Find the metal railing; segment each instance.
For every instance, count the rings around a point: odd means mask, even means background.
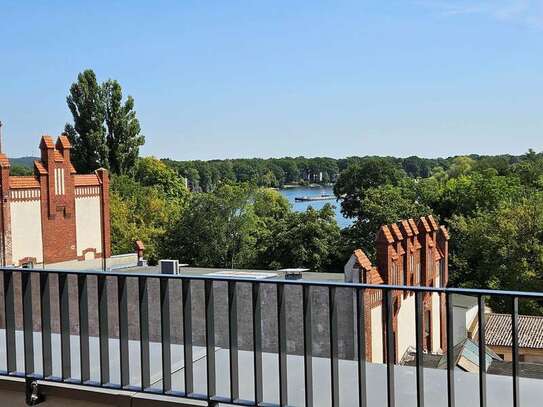
[[[512,331],[512,382],[513,406],[519,407],[519,361],[518,324],[519,298],[543,301],[543,293],[511,292],[487,290],[356,284],[299,280],[255,279],[224,277],[142,274],[115,272],[108,273],[94,272],[1,268],[0,275],[3,282],[3,293],[6,337],[5,350],[7,370],[0,372],[1,376],[14,376],[54,382],[61,382],[93,387],[120,389],[207,401],[211,406],[219,403],[247,406],[275,406],[264,400],[262,355],[263,351],[261,291],[264,285],[276,287],[277,310],[279,406],[288,406],[287,322],[285,286],[299,286],[302,292],[304,384],[305,406],[314,406],[312,324],[311,293],[316,287],[327,290],[329,298],[330,383],[331,403],[333,407],[339,406],[340,381],[337,332],[338,310],[336,299],[336,289],[352,290],[355,302],[356,332],[365,332],[365,295],[378,292],[382,293],[387,402],[390,407],[397,405],[395,393],[395,357],[393,327],[393,293],[397,291],[415,293],[416,357],[416,386],[417,406],[424,407],[423,334],[423,303],[425,294],[433,293],[444,294],[446,303],[447,368],[447,402],[450,407],[455,406],[455,364],[453,348],[453,308],[452,295],[476,296],[479,313],[479,406],[486,406],[486,356],[484,313],[485,297],[503,297],[511,299]],[[239,284],[247,284],[251,286],[254,396],[252,400],[239,399],[238,294],[235,286]],[[227,284],[228,310],[230,395],[217,395],[214,292],[217,281]],[[192,309],[191,284],[198,281],[204,284],[204,303],[207,395],[194,392],[193,347],[192,332]],[[171,281],[180,281],[182,300],[181,312],[183,331],[184,391],[172,390],[171,332],[170,324],[173,317],[179,318],[170,308],[170,285]],[[150,280],[158,280],[160,288],[160,317],[162,373],[162,388],[152,388],[150,368],[149,295],[148,287]],[[141,386],[130,385],[128,300],[127,279],[138,280],[138,293]],[[118,291],[119,350],[120,358],[120,383],[110,383],[110,336],[108,324],[108,285],[115,280]],[[89,289],[88,282],[90,277],[97,279],[100,379],[92,382],[90,375],[89,324]],[[76,276],[78,299],[80,378],[74,379],[71,372],[69,276]],[[58,298],[61,352],[61,377],[53,377],[51,279],[52,275],[58,277]],[[360,406],[367,406],[366,334],[358,334],[356,340],[357,348],[358,396]],[[42,373],[35,372],[34,361],[33,309],[32,292],[35,288],[39,291],[43,366]],[[22,305],[22,323],[24,339],[24,372],[17,371],[16,301]],[[14,279],[20,274],[21,298],[16,298]],[[39,274],[39,284],[34,288],[31,276]]]

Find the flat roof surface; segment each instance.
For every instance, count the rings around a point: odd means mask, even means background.
[[[261,275],[266,274],[270,274],[270,278],[282,279],[285,275],[284,270],[268,270],[246,269],[207,268],[199,267],[180,267],[180,274],[190,276],[215,275],[218,273],[228,273],[229,276],[235,276],[235,273],[239,273],[239,277],[247,277],[247,273],[253,273]],[[344,273],[330,273],[308,272],[302,272],[302,280],[319,281],[344,281]],[[160,266],[137,266],[135,267],[116,268],[115,272],[127,272],[156,274],[160,274]]]

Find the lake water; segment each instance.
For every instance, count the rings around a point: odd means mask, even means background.
[[[296,202],[294,197],[310,196],[333,195],[333,187],[329,186],[323,186],[309,187],[301,186],[297,187],[281,189],[280,192],[284,197],[286,197],[291,204],[294,210],[299,212],[304,211],[310,206],[316,209],[321,209],[327,202],[336,208],[334,208],[336,215],[336,220],[342,229],[351,225],[352,221],[344,217],[341,213],[341,204],[335,200]]]

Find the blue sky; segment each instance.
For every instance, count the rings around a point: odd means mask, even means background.
[[[313,0],[236,1],[232,0],[32,1],[2,0],[0,31],[0,119],[4,121],[6,150],[10,156],[36,154],[40,134],[59,134],[70,117],[65,101],[68,88],[81,70],[93,68],[100,80],[119,79],[126,93],[133,96],[147,143],[142,153],[178,159],[199,159],[298,155],[343,157],[348,155],[445,156],[468,153],[523,153],[529,148],[543,150],[543,0],[442,1],[438,0],[369,1]]]

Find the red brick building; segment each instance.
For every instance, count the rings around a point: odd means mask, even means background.
[[[0,215],[0,261],[2,265],[27,266],[37,266],[75,262],[94,259],[106,259],[111,256],[109,206],[109,178],[106,170],[100,169],[93,174],[77,175],[70,158],[71,145],[67,137],[59,136],[55,144],[50,136],[43,136],[40,143],[41,159],[34,162],[34,176],[10,176],[10,162],[5,154],[0,154],[0,189],[2,197]]]
[[[345,267],[346,281],[378,285],[383,284],[412,286],[445,287],[448,283],[448,244],[449,236],[446,228],[437,224],[432,215],[422,217],[417,221],[410,219],[401,221],[395,224],[381,226],[376,238],[376,266],[374,266],[362,250],[356,250]],[[415,307],[414,294],[397,291],[393,295],[393,324],[396,359],[400,359],[409,347],[415,345]],[[424,346],[426,351],[433,353],[441,353],[446,347],[445,300],[443,295],[427,293],[424,297]],[[366,341],[368,360],[377,362],[384,361],[384,346],[383,327],[384,319],[382,295],[381,290],[367,290],[365,295],[366,311]]]

